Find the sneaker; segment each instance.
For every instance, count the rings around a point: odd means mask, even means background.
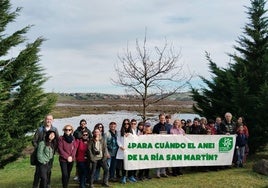
[[[132,176],[128,178],[129,181],[134,183],[138,181],[133,177],[135,176]]]
[[[76,176],[73,178],[74,181],[78,181],[79,180],[78,176]]]
[[[121,183],[124,184],[126,184],[126,176],[123,176],[121,179]]]

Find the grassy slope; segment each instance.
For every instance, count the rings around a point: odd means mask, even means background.
[[[145,187],[160,188],[164,187],[169,188],[175,187],[196,188],[200,187],[223,188],[228,187],[245,188],[254,187],[252,188],[268,187],[268,177],[252,172],[252,166],[253,162],[249,161],[244,168],[235,168],[213,172],[215,171],[207,172],[186,172],[183,176],[179,177],[173,177],[157,179],[155,178],[149,181],[139,182],[134,184],[128,183],[126,185],[122,185],[119,183],[109,183],[114,187],[125,187],[134,188]],[[21,158],[15,162],[8,165],[3,169],[0,170],[0,188],[30,188],[32,184],[33,177],[34,171],[34,167],[29,165],[29,158],[28,156],[24,158]],[[52,188],[61,188],[61,176],[60,169],[57,156],[56,155],[52,175]],[[79,187],[77,183],[72,180],[75,170],[73,169],[69,188]],[[97,183],[95,187],[101,187]]]

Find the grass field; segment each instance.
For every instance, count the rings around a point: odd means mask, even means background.
[[[134,183],[128,183],[124,185],[117,183],[109,183],[113,187],[144,188],[142,187],[151,188],[175,188],[179,187],[186,188],[228,188],[232,187],[237,188],[261,188],[268,187],[268,177],[263,175],[258,174],[252,171],[253,160],[248,160],[248,161],[244,168],[232,168],[218,171],[200,172],[193,172],[183,168],[184,175],[179,177],[175,177],[163,178],[159,179],[153,178],[152,180]],[[28,155],[23,158],[21,158],[15,162],[7,165],[5,168],[0,170],[0,188],[31,188],[32,184],[33,176],[35,168],[29,164],[29,157]],[[61,188],[61,174],[57,156],[56,156],[54,161],[54,165],[52,173],[52,181],[51,188]],[[77,188],[80,186],[73,180],[75,169],[73,169],[69,187],[72,188]],[[101,187],[100,184],[95,184],[95,187]]]

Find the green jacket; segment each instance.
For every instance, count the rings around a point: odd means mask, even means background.
[[[38,162],[41,162],[39,163],[44,164],[48,163],[50,159],[52,159],[54,154],[53,150],[50,146],[46,146],[44,141],[41,141],[38,145],[37,156]]]

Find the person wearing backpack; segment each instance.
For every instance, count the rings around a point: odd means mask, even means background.
[[[47,114],[49,115],[46,115],[44,120],[40,127],[37,129],[35,133],[32,142],[33,147],[34,145],[34,150],[37,151],[38,144],[42,141],[46,140],[45,139],[46,132],[51,131],[55,132],[55,139],[56,145],[55,143],[55,148],[54,152],[57,150],[59,134],[57,128],[52,125],[53,121],[53,117],[51,114]],[[40,177],[40,165],[36,165],[39,163],[35,164],[35,170],[33,183],[32,187],[34,188],[38,188],[39,181]],[[50,186],[51,174],[51,170],[53,165],[53,161],[54,157],[52,157],[49,161],[48,163],[49,167],[48,169],[50,169],[48,172],[47,188],[51,187]],[[35,156],[36,158],[37,160],[37,156]]]
[[[45,139],[44,141],[39,142],[37,152],[37,166],[39,166],[40,171],[40,184],[39,188],[47,188],[48,183],[48,172],[51,172],[51,165],[49,165],[50,160],[52,159],[55,153],[56,142],[55,135],[56,135],[54,131],[50,130],[46,132]]]

